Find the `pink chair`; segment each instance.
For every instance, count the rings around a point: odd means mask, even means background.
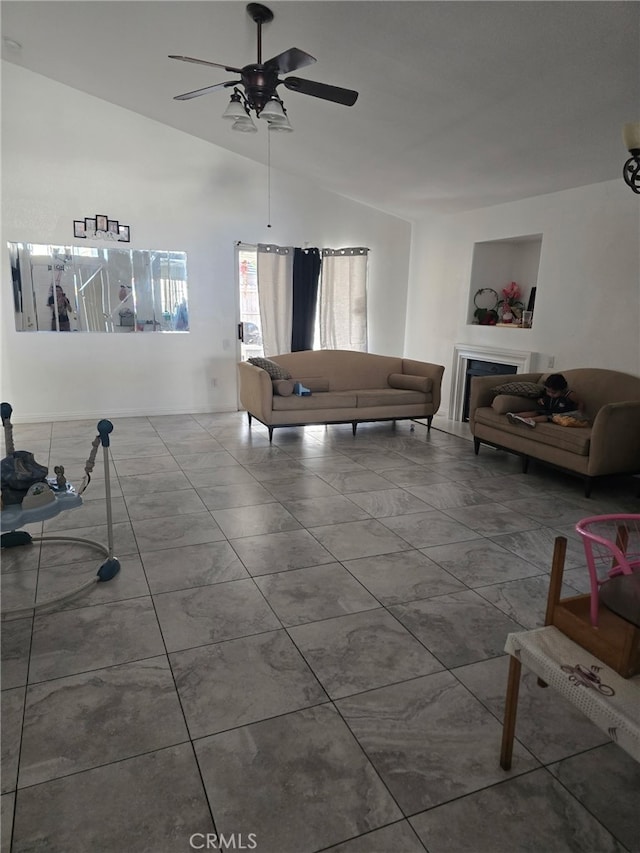
[[[595,628],[598,624],[599,588],[611,578],[622,574],[629,575],[640,571],[640,514],[612,514],[585,518],[576,524],[576,530],[583,540],[590,577],[591,594],[590,615],[591,623]]]

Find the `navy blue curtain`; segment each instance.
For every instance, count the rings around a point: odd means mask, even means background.
[[[295,248],[294,252],[293,273],[293,314],[291,352],[308,350],[312,347],[317,304],[318,288],[321,263],[320,252],[318,248]]]

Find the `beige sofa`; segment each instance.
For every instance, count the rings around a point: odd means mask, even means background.
[[[278,392],[281,382],[272,379],[268,372],[247,362],[239,362],[240,401],[248,413],[249,423],[255,418],[268,427],[270,442],[275,427],[335,423],[351,423],[354,436],[359,422],[416,418],[426,418],[429,430],[434,413],[438,412],[444,366],[407,359],[345,350],[319,350],[298,352],[274,356],[270,359],[290,373],[293,381],[299,381],[313,392],[310,396],[282,395]]]
[[[543,383],[548,374],[537,373],[475,377],[471,380],[470,423],[476,455],[482,443],[509,450],[523,457],[523,470],[527,471],[528,461],[533,458],[580,475],[585,479],[585,495],[589,496],[593,477],[615,474],[635,474],[640,472],[640,377],[616,371],[596,368],[562,370],[570,387],[584,403],[591,426],[587,428],[572,428],[550,423],[538,423],[534,429],[510,423],[506,411],[517,412],[535,410],[535,400],[516,396],[495,395],[494,388],[506,383],[517,382]]]

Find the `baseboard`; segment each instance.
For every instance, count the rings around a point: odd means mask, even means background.
[[[168,407],[159,407],[151,409],[145,409],[101,410],[97,411],[87,410],[80,412],[36,413],[30,414],[26,417],[22,417],[14,410],[11,417],[12,424],[25,424],[51,422],[51,423],[84,420],[99,420],[105,418],[111,420],[123,418],[164,416],[169,415],[179,415],[224,414],[239,411],[235,408],[221,408],[213,410],[205,408],[176,409]]]
[[[432,430],[443,432],[456,437],[471,441],[473,439],[468,422],[454,421],[437,413],[434,417],[431,426]],[[426,420],[418,418],[415,421],[426,426],[427,424]]]

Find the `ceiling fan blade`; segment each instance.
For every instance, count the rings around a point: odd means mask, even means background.
[[[177,55],[169,55],[168,58],[188,62],[214,67],[224,68],[226,71],[240,73],[241,69],[222,64],[190,57]]]
[[[356,102],[359,93],[355,91],[328,85],[301,78],[293,77],[289,77],[282,81],[287,89],[342,104],[348,106],[352,106]]]
[[[264,63],[265,67],[280,74],[285,74],[316,62],[315,58],[309,54],[297,48],[293,47],[268,60]]]
[[[174,96],[174,100],[188,100],[211,92],[217,89],[231,87],[240,84],[240,80],[235,81],[228,81],[216,84],[196,90],[176,96]]]

